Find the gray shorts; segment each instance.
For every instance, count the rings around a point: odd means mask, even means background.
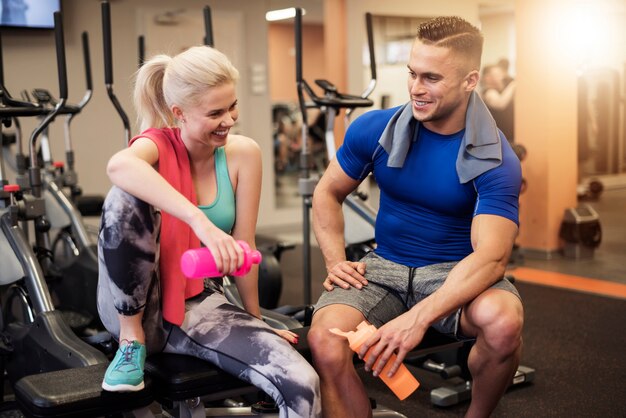
[[[367,264],[365,277],[369,283],[360,290],[353,287],[346,289],[336,286],[331,292],[325,291],[320,297],[315,306],[315,311],[332,304],[341,304],[353,307],[361,312],[369,322],[378,327],[406,312],[412,307],[438,289],[443,283],[457,262],[449,262],[431,265],[417,268],[405,266],[385,259],[372,252],[363,257],[361,261]],[[441,333],[458,338],[462,338],[458,331],[461,309],[460,308],[448,316],[433,324],[432,327]],[[516,287],[508,279],[504,278],[490,287],[511,292],[521,299]]]

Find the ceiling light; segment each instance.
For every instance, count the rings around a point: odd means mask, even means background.
[[[296,9],[292,7],[293,8],[279,9],[266,12],[266,21],[276,21],[288,19],[295,17],[296,13]],[[306,11],[302,8],[302,15],[306,15]]]

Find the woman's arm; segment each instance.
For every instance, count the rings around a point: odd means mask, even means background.
[[[154,168],[158,163],[159,155],[157,146],[149,138],[139,138],[129,147],[116,153],[110,160],[107,166],[107,173],[112,183],[132,195],[166,212],[188,224],[204,245],[214,254],[218,268],[226,273],[233,271],[243,260],[243,252],[233,239],[208,220],[201,210],[173,187]]]
[[[229,173],[235,190],[236,210],[236,219],[232,233],[233,239],[247,241],[252,249],[256,249],[255,240],[256,228],[261,191],[262,175],[261,150],[256,142],[249,138],[234,135],[227,146],[227,160],[229,164]],[[258,290],[258,266],[254,265],[248,274],[234,279],[245,310],[252,315],[261,319]],[[291,331],[277,329],[273,330],[280,336],[294,345],[298,342],[297,335]]]
[[[255,237],[261,191],[262,175],[261,150],[256,142],[249,138],[237,135],[232,135],[226,148],[229,172],[235,193],[236,209],[235,224],[232,231],[232,237],[236,240],[246,241],[252,249],[256,248]],[[261,317],[259,304],[258,287],[258,266],[254,266],[248,274],[234,279],[245,309],[251,314],[257,317]]]

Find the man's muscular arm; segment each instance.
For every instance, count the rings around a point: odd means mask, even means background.
[[[359,354],[363,356],[372,345],[372,352],[366,364],[366,369],[370,369],[380,355],[381,359],[373,373],[379,374],[393,352],[397,352],[397,360],[389,371],[394,374],[407,353],[420,343],[428,327],[457,309],[467,304],[503,277],[518,229],[515,223],[503,217],[492,215],[478,215],[473,220],[471,234],[474,251],[458,263],[451,271],[443,285],[436,291],[408,311],[381,327],[375,335],[362,346]]]
[[[342,204],[348,194],[355,190],[359,183],[347,175],[335,159],[331,161],[315,189],[313,200],[313,229],[322,252],[328,274],[323,284],[326,291],[331,291],[334,284],[347,288],[351,286],[359,288],[368,283],[362,275],[366,272],[364,263],[346,261],[344,233],[344,221],[342,209]]]

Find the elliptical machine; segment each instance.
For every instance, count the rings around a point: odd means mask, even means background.
[[[94,232],[89,231],[82,217],[99,215],[103,200],[102,196],[83,196],[82,191],[78,184],[78,176],[74,169],[74,152],[72,148],[70,125],[74,117],[82,111],[92,97],[92,85],[88,33],[82,32],[82,41],[87,89],[80,103],[76,105],[65,104],[58,113],[65,115],[65,146],[66,164],[60,161],[53,161],[50,149],[47,125],[42,131],[40,144],[37,154],[41,158],[42,170],[43,194],[46,204],[46,212],[52,228],[57,232],[51,244],[52,257],[57,268],[56,275],[48,284],[59,309],[63,310],[67,321],[73,329],[94,344],[107,344],[111,337],[103,329],[96,307],[96,295],[98,268],[96,244],[93,238]],[[38,105],[47,109],[51,109],[59,103],[48,90],[36,89],[32,92]],[[18,183],[24,178],[26,169],[23,165],[22,145],[18,139],[16,157]]]
[[[2,318],[2,335],[5,348],[3,355],[3,365],[9,379],[13,383],[23,376],[48,371],[99,364],[108,361],[105,355],[78,338],[65,321],[60,311],[55,309],[46,281],[47,271],[50,267],[49,259],[38,256],[31,246],[27,235],[19,224],[34,224],[36,248],[49,249],[49,224],[45,215],[45,204],[42,195],[43,187],[41,170],[38,164],[36,153],[37,139],[41,133],[64,108],[67,98],[67,80],[65,62],[64,41],[61,15],[57,11],[54,15],[60,99],[52,111],[36,104],[14,100],[8,94],[4,86],[0,86],[0,116],[4,126],[10,125],[11,118],[46,115],[30,137],[29,194],[20,185],[8,184],[5,174],[3,158],[0,158],[0,224],[1,228],[0,243],[2,250],[3,267],[0,271],[0,283],[3,287]]]

